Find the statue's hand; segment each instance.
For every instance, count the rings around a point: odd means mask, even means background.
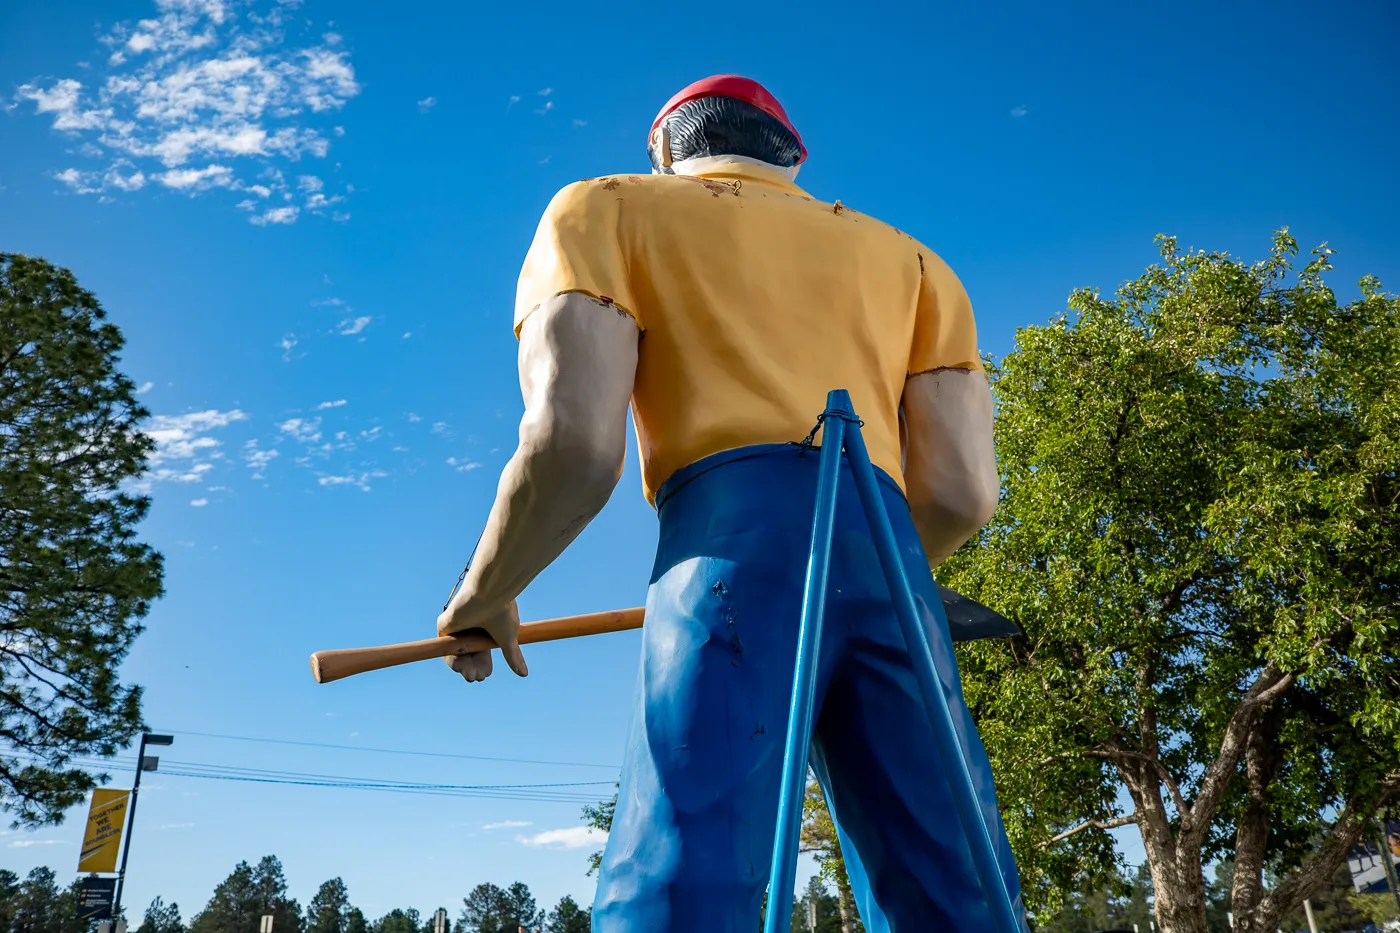
[[[439,636],[455,634],[473,629],[481,629],[488,633],[498,645],[507,664],[518,676],[525,677],[529,672],[518,642],[519,618],[516,602],[512,600],[506,607],[487,611],[469,602],[450,606],[438,617],[437,628]],[[493,666],[491,650],[447,657],[445,662],[469,683],[479,682],[491,675]]]

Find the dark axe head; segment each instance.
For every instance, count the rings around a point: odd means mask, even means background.
[[[1025,634],[1017,625],[993,610],[941,584],[936,584],[945,609],[952,641],[958,642],[997,638],[1014,637]]]

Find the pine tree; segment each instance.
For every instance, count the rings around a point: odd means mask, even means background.
[[[544,927],[544,933],[590,933],[591,925],[591,909],[581,909],[571,896],[565,895],[550,913]]]
[[[176,903],[165,905],[160,897],[156,897],[146,909],[142,924],[137,928],[136,933],[185,933],[186,929],[181,919],[179,909]]]
[[[350,911],[348,892],[342,879],[338,877],[323,883],[307,908],[307,933],[347,933],[348,916]]]
[[[153,442],[136,427],[148,413],[137,402],[134,384],[117,368],[123,339],[92,294],[81,289],[69,271],[23,255],[0,253],[0,594],[0,628],[9,644],[25,649],[0,653],[0,733],[6,737],[6,754],[0,754],[0,811],[10,811],[20,825],[56,824],[96,786],[95,775],[73,763],[74,755],[112,756],[129,743],[140,727],[140,690],[119,682],[120,663],[141,631],[140,621],[163,590],[160,554],[136,540],[137,527],[149,509],[149,498],[131,494],[128,483],[143,473]]]

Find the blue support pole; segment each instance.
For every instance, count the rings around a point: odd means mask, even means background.
[[[933,658],[928,634],[920,621],[918,611],[862,435],[857,425],[845,438],[845,446],[857,488],[933,729],[946,775],[975,866],[997,933],[1020,933],[1024,927],[1018,922],[999,867],[991,838]],[[941,600],[933,600],[930,606],[940,624],[934,635],[948,630]],[[837,390],[828,397],[833,400],[847,393]],[[825,423],[830,432],[833,415]]]
[[[818,660],[826,598],[841,456],[848,420],[855,421],[847,392],[840,389],[829,394],[819,461],[819,474],[795,668],[784,752],[783,773],[768,894],[764,933],[788,933],[791,925],[791,909],[809,753]]]

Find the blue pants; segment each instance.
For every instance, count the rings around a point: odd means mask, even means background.
[[[610,838],[605,849],[593,912],[594,933],[756,933],[772,857],[784,742],[815,496],[818,454],[792,445],[762,445],[717,454],[681,470],[665,483],[658,496],[660,541],[647,600],[639,690]],[[832,810],[861,919],[869,933],[990,930],[992,925],[850,471],[843,460],[824,630],[820,653],[811,761]],[[947,630],[934,643],[935,658],[1010,892],[1017,897],[1020,883],[997,809],[989,763],[962,696]],[[938,596],[906,502],[893,480],[877,469],[887,510],[926,626],[937,624],[927,605]]]

